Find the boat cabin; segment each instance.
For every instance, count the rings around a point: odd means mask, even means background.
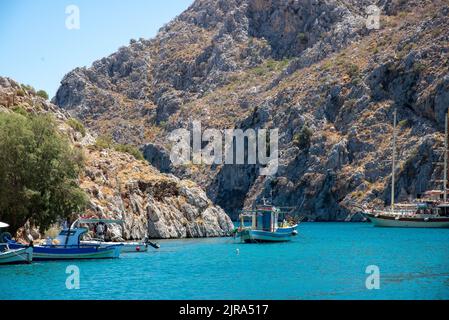
[[[280,210],[272,206],[261,206],[253,210],[248,210],[242,211],[242,214],[240,216],[241,222],[241,226],[244,226],[245,218],[251,218],[251,229],[255,230],[259,230],[271,232],[275,232],[278,228],[279,211]]]
[[[81,236],[88,232],[88,229],[84,228],[71,228],[67,229],[63,229],[55,239],[50,242],[52,243],[46,243],[46,245],[61,246],[66,246],[70,247],[79,246],[80,244]]]
[[[426,202],[425,202],[421,203],[417,203],[416,205],[416,209],[415,214],[424,215],[432,215],[445,216],[449,216],[449,203]]]

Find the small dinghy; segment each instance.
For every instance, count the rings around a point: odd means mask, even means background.
[[[24,248],[18,249],[10,249],[7,243],[0,243],[0,265],[7,264],[14,264],[31,263],[33,258],[33,248],[31,247]],[[0,229],[9,227],[9,225],[0,221]],[[4,241],[1,238],[0,241]]]
[[[96,239],[88,240],[82,240],[80,244],[84,245],[97,246],[104,247],[116,245],[122,245],[121,252],[124,253],[134,253],[147,252],[149,246],[150,246],[156,249],[160,248],[159,244],[151,242],[146,237],[143,241],[129,242],[111,242],[105,241],[105,237],[107,230],[107,224],[116,224],[123,225],[124,221],[122,220],[100,219],[84,218],[80,218],[74,222],[73,227],[77,227],[81,224],[95,224],[95,229]]]
[[[16,264],[31,263],[33,259],[33,248],[31,247],[19,249],[15,249],[13,250],[8,248],[7,244],[6,246],[6,250],[1,252],[0,253],[0,265],[7,264]],[[1,243],[0,246],[2,246]]]

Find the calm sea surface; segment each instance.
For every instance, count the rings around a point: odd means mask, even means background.
[[[304,223],[298,228],[299,234],[291,243],[273,244],[240,244],[232,238],[160,241],[161,249],[157,251],[153,249],[144,254],[126,254],[116,260],[74,261],[64,262],[36,262],[30,265],[0,266],[0,300],[7,299],[449,299],[449,229],[409,229],[375,228],[369,224],[357,223]],[[74,264],[80,268],[80,290],[70,290],[66,289],[66,267]],[[365,283],[368,276],[365,272],[370,264],[380,268],[380,290],[367,290]]]

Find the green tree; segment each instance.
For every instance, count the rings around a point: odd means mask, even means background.
[[[46,91],[42,90],[40,90],[36,92],[36,95],[41,97],[45,99],[46,100],[50,99],[49,98],[49,97]]]
[[[25,116],[15,113],[0,113],[0,220],[10,224],[10,230],[13,234],[28,221],[33,225],[39,227],[42,232],[60,219],[69,217],[72,213],[78,213],[83,210],[87,203],[87,196],[78,185],[78,178],[83,166],[83,157],[81,152],[69,144],[66,138],[57,131],[55,121],[49,115],[41,115]]]

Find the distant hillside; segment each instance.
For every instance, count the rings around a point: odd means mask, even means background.
[[[310,220],[344,220],[353,209],[352,203],[383,203],[389,200],[392,117],[394,109],[398,110],[400,133],[397,193],[400,199],[412,197],[429,188],[436,188],[441,169],[436,164],[440,155],[433,150],[441,144],[445,113],[449,105],[449,1],[374,1],[382,10],[380,30],[367,30],[365,10],[373,1],[337,0],[314,1],[254,0],[197,0],[190,8],[160,30],[156,38],[135,40],[115,53],[94,63],[91,68],[77,68],[65,76],[53,101],[57,105],[80,118],[94,132],[111,135],[116,142],[130,143],[143,148],[146,158],[163,171],[194,180],[204,188],[211,199],[230,213],[272,194],[275,205],[297,206],[297,213],[306,214]],[[167,161],[168,133],[177,128],[188,128],[192,120],[201,120],[204,126],[212,128],[280,128],[280,168],[276,176],[269,178],[258,176],[256,166],[188,166],[176,169]],[[303,143],[301,133],[306,129],[312,133],[310,142]]]

